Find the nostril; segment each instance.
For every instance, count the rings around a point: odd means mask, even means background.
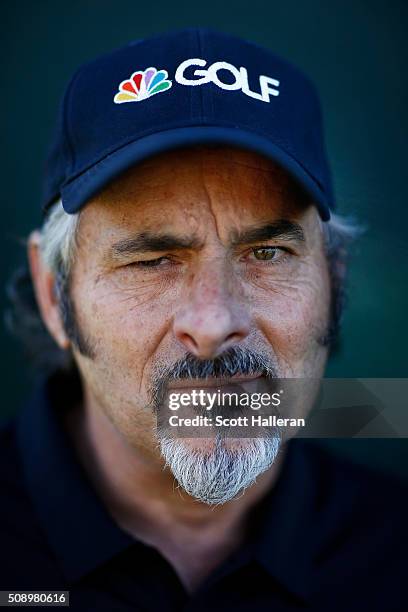
[[[184,345],[188,347],[190,351],[195,351],[198,349],[198,345],[194,338],[189,334],[187,333],[183,333],[179,334],[179,339]]]
[[[200,358],[209,359],[223,351],[228,349],[231,345],[240,343],[249,333],[249,324],[247,324],[246,318],[230,312],[225,309],[223,310],[210,307],[204,314],[192,308],[187,311],[179,313],[175,319],[173,331],[176,338],[189,352]]]
[[[241,340],[242,338],[240,334],[236,333],[231,333],[226,337],[224,342],[230,343],[233,342],[237,342]]]

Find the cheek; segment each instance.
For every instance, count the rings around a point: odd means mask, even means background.
[[[74,296],[79,324],[86,333],[94,348],[95,358],[95,365],[109,369],[109,378],[125,378],[130,385],[140,385],[146,366],[169,329],[173,309],[177,296],[175,291],[164,291],[161,283],[155,282],[123,283],[119,280],[101,279],[93,282],[86,282],[76,287]]]
[[[326,332],[328,324],[330,298],[329,279],[325,262],[317,264],[307,264],[300,266],[296,273],[290,278],[269,280],[267,284],[258,283],[255,299],[258,326],[267,338],[275,353],[281,360],[299,371],[299,367],[306,368],[305,359],[312,360],[312,356],[322,349],[319,341]]]

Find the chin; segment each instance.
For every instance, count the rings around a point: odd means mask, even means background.
[[[277,434],[268,438],[226,438],[219,435],[213,438],[177,438],[163,437],[159,440],[161,453],[165,461],[165,465],[172,473],[179,485],[187,494],[204,503],[211,505],[217,505],[225,503],[235,498],[255,483],[258,477],[272,466],[276,459],[280,448],[281,437]]]
[[[188,452],[202,454],[203,456],[212,454],[222,449],[232,454],[243,452],[250,449],[253,445],[254,438],[232,438],[220,436],[216,436],[203,438],[176,438],[178,444],[184,447]]]

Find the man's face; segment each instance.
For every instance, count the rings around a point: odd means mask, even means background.
[[[308,204],[289,178],[271,162],[253,153],[227,148],[179,151],[157,157],[130,171],[89,202],[81,216],[78,237],[78,249],[71,279],[71,295],[79,326],[90,348],[90,356],[85,356],[75,349],[75,357],[83,379],[86,400],[103,411],[131,445],[152,457],[159,457],[153,430],[151,395],[160,373],[187,357],[210,361],[237,347],[261,355],[279,377],[321,377],[328,352],[322,340],[328,328],[330,289],[321,225],[315,207]]]

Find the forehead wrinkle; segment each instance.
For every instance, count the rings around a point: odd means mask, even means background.
[[[271,162],[270,167],[262,167],[262,165],[253,165],[249,163],[237,160],[231,159],[227,159],[227,163],[234,166],[238,166],[240,168],[244,168],[258,172],[260,172],[267,176],[273,177],[276,176],[283,178],[286,178],[286,174],[280,167],[275,164]],[[216,168],[217,164],[213,162]]]
[[[234,225],[239,226],[242,220],[243,210],[247,208],[247,203],[242,201],[231,189],[231,185],[235,186],[237,171],[242,168],[259,172],[260,168],[244,161],[231,157],[231,153],[248,155],[248,151],[244,151],[226,148],[223,152],[227,154],[222,158],[222,164],[217,163],[219,149],[204,151],[200,158],[202,183],[204,189],[209,211],[214,223],[216,234],[220,243],[224,242],[222,235],[222,215],[217,214],[217,205],[221,192],[223,200],[220,208],[229,216],[232,211]],[[262,190],[262,185],[268,173],[268,169],[266,167],[262,173],[262,180],[256,181],[250,181],[250,189],[253,194],[254,199],[257,199],[259,191]],[[240,233],[239,227],[228,230],[227,240],[231,242],[231,235]],[[243,183],[240,190],[246,194],[248,186]],[[213,174],[213,169],[217,171]]]
[[[187,167],[193,165],[197,169],[192,177],[194,185],[186,183],[183,193],[173,189],[167,171],[162,177],[160,172],[155,176],[154,184],[149,183],[149,176],[143,176],[146,189],[141,192],[137,179],[139,169],[132,169],[124,180],[107,190],[102,196],[100,204],[119,205],[121,210],[121,226],[128,226],[128,213],[123,206],[139,208],[136,218],[142,213],[146,220],[151,217],[151,226],[156,229],[160,218],[166,219],[167,201],[174,213],[182,214],[192,233],[196,230],[200,233],[207,226],[210,230],[212,217],[217,236],[220,240],[225,214],[220,218],[220,212],[225,212],[229,221],[239,225],[242,217],[239,211],[260,212],[256,204],[257,200],[262,209],[266,209],[269,191],[270,195],[270,209],[272,214],[276,204],[278,216],[282,217],[287,205],[290,210],[297,202],[297,193],[291,178],[275,164],[266,160],[251,157],[247,160],[228,155],[229,151],[210,151],[193,152],[186,160]],[[207,224],[203,222],[204,207],[207,208]],[[144,169],[154,169],[156,165],[152,163]],[[255,181],[252,173],[257,174],[259,178]],[[245,168],[248,176],[245,181]],[[242,168],[244,176],[240,176]]]
[[[210,156],[201,155],[200,160],[200,174],[210,215],[213,219],[215,228],[219,241],[223,242],[221,233],[222,225],[222,217],[219,221],[216,209],[221,186],[223,197],[227,194],[227,204],[223,207],[227,212],[233,204],[234,212],[239,214],[240,210],[247,208],[247,203],[240,200],[229,187],[235,182],[236,173],[227,170],[223,175],[222,166],[213,163],[215,159]],[[282,194],[287,186],[286,183],[291,181],[279,167],[271,163],[269,168],[261,168],[239,160],[227,158],[226,163],[231,167],[245,168],[260,173],[258,181],[248,180],[247,185],[243,184],[242,189],[246,199],[249,189],[253,195],[252,201],[258,200],[263,192],[272,191],[270,183],[276,173],[280,181],[274,181],[275,193]],[[239,236],[246,233],[245,228],[233,227],[228,231],[228,241],[233,244],[238,241]],[[216,180],[212,182],[214,175],[210,172],[214,167],[221,180],[221,184]],[[243,215],[239,215],[238,227]],[[299,230],[298,239],[302,239]],[[271,200],[271,210],[273,207],[273,200]],[[273,220],[268,224],[273,226]],[[266,225],[261,223],[256,225]]]
[[[277,190],[296,181],[278,163],[256,152],[244,149],[226,147],[221,149],[203,149],[203,153],[208,155],[203,157],[209,166],[213,166],[219,170],[219,162],[217,159],[217,155],[220,151],[223,152],[222,160],[224,164],[228,164],[232,166],[237,166],[240,168],[246,168],[263,174],[266,177],[279,179],[276,185]]]
[[[216,233],[218,239],[222,244],[222,239],[216,213],[213,207],[212,197],[210,193],[210,190],[207,184],[205,173],[205,168],[204,159],[202,155],[201,160],[201,174],[203,189],[204,187],[204,192],[208,206],[209,210],[209,214],[210,214],[213,220]]]

